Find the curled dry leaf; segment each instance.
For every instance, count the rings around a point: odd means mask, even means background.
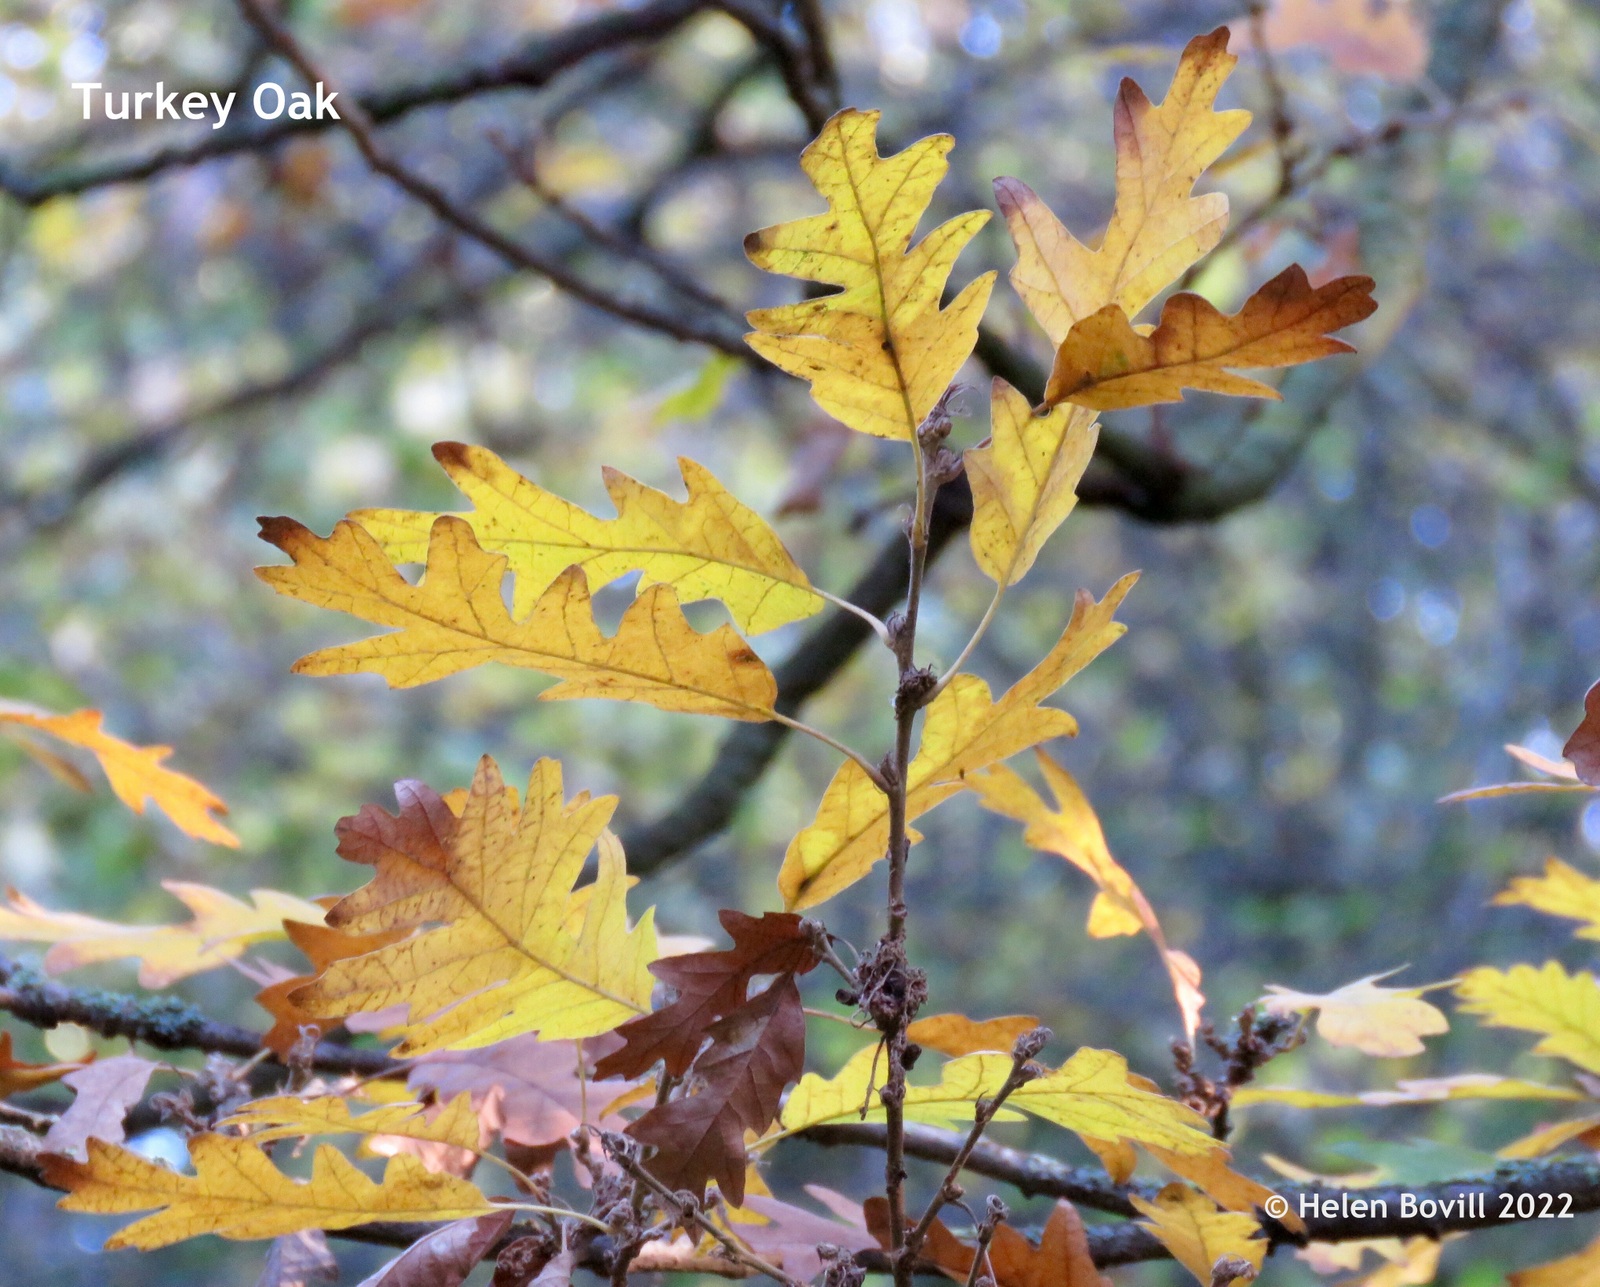
[[[87,749],[95,756],[118,798],[136,814],[143,814],[147,801],[155,804],[186,834],[212,843],[238,848],[239,839],[213,816],[228,813],[226,804],[198,781],[161,765],[172,749],[164,746],[140,747],[111,735],[102,728],[103,714],[89,708],[61,716],[23,703],[0,700],[0,727],[26,729],[47,734],[69,744]]]
[[[1352,1048],[1376,1057],[1405,1057],[1423,1052],[1422,1037],[1448,1032],[1448,1020],[1441,1010],[1421,999],[1427,992],[1451,985],[1452,981],[1407,988],[1385,988],[1377,982],[1395,973],[1391,971],[1359,979],[1326,994],[1310,994],[1275,985],[1268,985],[1268,995],[1258,1001],[1266,1013],[1280,1015],[1318,1011],[1317,1032],[1332,1044]]]
[[[801,1075],[804,1064],[805,1014],[792,974],[783,974],[765,990],[706,1029],[712,1043],[694,1063],[694,1091],[652,1108],[628,1127],[628,1133],[657,1150],[645,1164],[656,1178],[673,1190],[690,1190],[703,1198],[708,1181],[714,1180],[723,1196],[736,1208],[744,1203],[746,1175],[746,1132],[760,1136],[777,1117],[784,1089]]]
[[[264,1267],[255,1287],[312,1287],[316,1284],[330,1284],[338,1282],[339,1270],[337,1262],[328,1248],[325,1235],[319,1230],[305,1230],[297,1233],[279,1236],[270,1243]]]
[[[541,595],[571,566],[581,566],[592,590],[635,571],[643,573],[640,589],[659,583],[672,586],[682,603],[716,598],[724,603],[741,631],[758,634],[816,613],[825,603],[767,522],[731,495],[705,467],[683,457],[678,461],[689,499],[680,502],[613,469],[604,470],[605,485],[618,513],[615,519],[598,518],[527,479],[486,448],[444,441],[433,446],[434,457],[476,508],[457,517],[470,525],[483,550],[506,556],[514,577],[513,614],[520,618],[532,611]],[[348,516],[378,539],[386,556],[395,563],[425,562],[436,513],[388,509],[362,509]]]
[[[1584,715],[1578,727],[1562,748],[1562,754],[1570,761],[1580,781],[1591,786],[1600,786],[1600,683],[1596,683],[1586,692],[1584,700]]]
[[[427,1234],[362,1282],[358,1287],[459,1287],[511,1226],[513,1215],[512,1211],[501,1211],[457,1221]]]
[[[84,1160],[88,1138],[93,1137],[116,1145],[125,1139],[124,1121],[129,1110],[141,1100],[150,1077],[161,1065],[130,1053],[100,1060],[63,1076],[62,1080],[76,1092],[73,1102],[51,1127],[44,1140],[45,1150]]]
[[[628,1021],[616,1030],[626,1044],[598,1061],[596,1077],[641,1077],[661,1060],[670,1076],[679,1077],[689,1070],[712,1024],[745,1003],[751,981],[759,975],[804,975],[820,962],[811,940],[803,931],[801,917],[788,913],[767,913],[758,918],[724,908],[718,917],[735,945],[731,948],[662,958],[651,965],[651,973],[676,991],[676,999],[660,1010]]]

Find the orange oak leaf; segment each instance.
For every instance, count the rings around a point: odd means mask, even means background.
[[[0,1031],[0,1098],[52,1083],[91,1065],[92,1058],[80,1061],[51,1064],[32,1064],[17,1060],[14,1055],[11,1032]]]
[[[1296,365],[1353,349],[1329,334],[1361,320],[1375,312],[1372,278],[1348,275],[1313,289],[1303,269],[1293,264],[1254,293],[1237,314],[1225,315],[1203,297],[1186,291],[1168,299],[1154,332],[1141,336],[1120,306],[1109,305],[1075,324],[1058,350],[1044,397],[1046,407],[1069,402],[1101,411],[1182,400],[1184,389],[1276,399],[1282,396],[1268,384],[1236,374],[1234,369],[1275,368]]]
[[[1263,21],[1264,42],[1272,51],[1312,47],[1327,57],[1337,71],[1351,75],[1371,75],[1402,83],[1418,80],[1426,71],[1429,55],[1429,39],[1423,22],[1411,0],[1274,0]]]
[[[960,1014],[941,1014],[915,1020],[907,1029],[907,1039],[953,1058],[982,1051],[1010,1051],[1018,1037],[1041,1025],[1037,1016],[1014,1015],[976,1021]]]
[[[368,934],[350,934],[322,923],[287,920],[283,924],[287,936],[310,960],[313,973],[285,978],[264,986],[254,999],[274,1018],[273,1026],[263,1035],[263,1044],[285,1059],[297,1042],[314,1030],[317,1038],[337,1023],[313,1016],[291,998],[293,993],[310,984],[335,961],[361,955],[392,943],[405,935],[405,930],[391,930]]]
[[[988,1250],[989,1264],[997,1287],[1110,1287],[1110,1282],[1098,1273],[1089,1249],[1086,1231],[1074,1206],[1060,1199],[1052,1210],[1036,1246],[1016,1230],[1003,1223],[996,1228]],[[975,1257],[975,1249],[954,1236],[941,1221],[936,1221],[921,1251],[921,1257],[958,1282],[967,1282]],[[872,1198],[865,1206],[867,1223],[883,1247],[889,1247],[889,1226],[887,1204],[883,1198]]]
[[[164,746],[140,747],[105,732],[102,713],[88,708],[60,716],[26,704],[0,700],[0,725],[42,732],[94,753],[117,797],[136,814],[143,814],[147,801],[155,804],[187,835],[237,849],[239,839],[212,815],[229,811],[223,801],[194,779],[161,765],[172,750]]]

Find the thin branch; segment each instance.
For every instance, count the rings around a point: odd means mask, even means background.
[[[794,731],[811,737],[856,763],[881,790],[884,785],[884,780],[878,768],[861,753],[814,727],[780,712],[775,712],[772,717],[774,721]]]
[[[48,1030],[67,1023],[79,1025],[105,1037],[125,1037],[161,1050],[193,1049],[245,1058],[260,1056],[264,1048],[261,1033],[213,1020],[191,1004],[170,996],[137,997],[98,990],[71,988],[48,980],[0,954],[0,1009],[35,1027]],[[321,1072],[362,1076],[398,1071],[403,1065],[380,1051],[350,1048],[325,1040],[316,1045],[308,1065]]]
[[[558,259],[550,258],[507,235],[392,155],[378,140],[375,120],[355,97],[344,103],[340,123],[372,171],[383,176],[447,224],[496,255],[511,268],[539,275],[572,297],[614,317],[682,341],[701,343],[745,361],[760,361],[743,342],[742,328],[720,313],[701,318],[616,296],[578,275]],[[238,7],[248,23],[310,84],[335,84],[283,22],[269,10],[264,0],[238,0]]]
[[[624,46],[660,41],[712,6],[706,0],[654,0],[638,7],[617,10],[528,41],[508,56],[483,64],[455,69],[438,76],[340,99],[341,107],[354,102],[374,124],[386,124],[421,108],[451,104],[491,92],[541,89],[565,71],[602,52]],[[258,152],[289,138],[338,128],[339,122],[327,119],[259,121],[243,115],[238,119],[255,123],[207,131],[200,137],[131,157],[121,157],[29,176],[17,159],[0,161],[0,190],[25,205],[36,206],[56,196],[76,194],[105,186],[148,179],[164,172],[243,152]]]

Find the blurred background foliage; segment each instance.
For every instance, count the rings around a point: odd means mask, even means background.
[[[610,317],[470,243],[367,169],[344,135],[313,131],[177,165],[161,149],[206,139],[207,128],[82,119],[73,81],[227,90],[287,79],[222,0],[0,1],[0,628],[0,696],[103,709],[120,735],[160,743],[228,800],[243,849],[224,853],[58,784],[0,743],[0,877],[45,903],[136,921],[174,917],[158,877],[326,894],[360,880],[333,855],[332,824],[407,776],[460,786],[485,750],[516,776],[539,754],[561,755],[575,786],[620,793],[629,823],[669,809],[725,731],[714,723],[618,705],[536,704],[532,676],[486,669],[399,694],[374,679],[296,679],[293,658],[358,631],[259,586],[253,516],[288,512],[322,531],[359,504],[450,509],[457,499],[427,451],[440,438],[487,444],[562,495],[604,511],[603,462],[672,490],[677,453],[691,454],[768,514],[821,585],[841,593],[896,526],[907,494],[902,453],[830,429],[795,383],[719,352]],[[1556,754],[1600,665],[1600,13],[1582,0],[1421,0],[1409,11],[1429,72],[1322,40],[1245,57],[1224,99],[1257,111],[1257,125],[1217,172],[1238,232],[1193,284],[1227,307],[1288,261],[1374,270],[1384,310],[1289,426],[1215,398],[1107,419],[1151,479],[1250,479],[1193,522],[1110,486],[1050,546],[973,663],[998,688],[1032,664],[1059,630],[1075,591],[1144,569],[1125,613],[1130,635],[1065,692],[1083,734],[1055,751],[1082,781],[1118,854],[1161,912],[1170,938],[1199,958],[1219,1026],[1273,981],[1316,990],[1399,965],[1407,982],[1446,979],[1470,964],[1584,955],[1528,912],[1486,908],[1493,891],[1552,852],[1591,869],[1600,850],[1600,807],[1518,800],[1441,809],[1443,792],[1515,775],[1502,742]],[[419,174],[620,299],[677,300],[668,275],[684,274],[728,303],[717,333],[737,339],[739,310],[793,296],[742,260],[745,231],[816,207],[794,161],[811,130],[774,50],[732,15],[706,7],[652,40],[603,48],[538,87],[461,95],[394,119],[383,137]],[[1238,5],[1147,0],[830,0],[822,10],[845,103],[884,108],[886,141],[947,129],[959,142],[935,214],[988,205],[993,175],[1023,177],[1086,235],[1110,209],[1110,102],[1123,73],[1160,96],[1181,41],[1221,20],[1251,29]],[[1087,882],[966,800],[931,818],[913,862],[913,951],[931,969],[936,1009],[1037,1013],[1058,1032],[1057,1054],[1084,1042],[1116,1048],[1160,1078],[1178,1018],[1147,942],[1086,939]],[[348,93],[423,83],[613,12],[586,0],[286,0],[286,15]],[[634,896],[676,930],[714,933],[718,906],[771,907],[783,843],[809,817],[833,764],[820,747],[788,746],[721,836],[659,869]],[[1404,1179],[1446,1175],[1537,1120],[1531,1107],[1247,1113],[1240,1145],[1333,1172],[1383,1162]],[[254,1281],[260,1249],[207,1242],[145,1257],[93,1257],[105,1222],[49,1215],[47,1194],[0,1185],[0,1281],[52,1284]],[[1379,1064],[1313,1042],[1271,1071],[1302,1086],[1369,1088],[1406,1076],[1481,1070],[1555,1073],[1463,1019],[1423,1057]],[[808,708],[808,719],[868,748],[887,744],[889,655],[865,651]],[[989,594],[960,540],[937,565],[925,637],[931,657],[953,657]],[[1440,1281],[1476,1287],[1581,1235],[1546,1227],[1484,1235],[1447,1251]],[[863,1193],[880,1162],[798,1147],[773,1167],[780,1193],[814,1177]],[[825,908],[832,929],[866,942],[882,892],[869,880]],[[248,984],[223,972],[192,981],[186,994],[253,1024]],[[999,338],[1042,363],[1044,346],[1003,284],[993,313]],[[1009,268],[1011,248],[991,224],[961,269]],[[812,1061],[833,1068],[852,1042],[821,1024]],[[1274,1284],[1315,1281],[1280,1255],[1268,1268]],[[982,412],[987,371],[973,362],[967,412]],[[1177,1283],[1172,1267],[1149,1266],[1117,1281]],[[777,659],[800,638],[795,628],[760,642]],[[592,234],[597,227],[644,251],[631,260]],[[791,43],[809,8],[772,19]],[[969,446],[986,430],[968,413],[956,433]],[[341,1248],[352,1282],[371,1257]]]

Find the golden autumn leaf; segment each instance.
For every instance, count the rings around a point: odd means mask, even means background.
[[[212,843],[237,848],[239,839],[212,815],[228,813],[227,806],[199,781],[161,765],[172,749],[164,746],[139,747],[105,732],[102,713],[88,708],[61,716],[23,703],[0,700],[0,726],[46,733],[66,743],[86,749],[96,757],[117,797],[136,814],[143,814],[147,802],[153,802],[186,834]],[[32,753],[37,750],[24,742],[24,748]]]
[[[470,1183],[446,1174],[428,1172],[416,1158],[398,1155],[387,1164],[381,1183],[373,1181],[330,1145],[316,1149],[310,1181],[300,1183],[278,1170],[264,1152],[245,1139],[202,1134],[188,1141],[195,1174],[186,1176],[121,1147],[90,1139],[87,1163],[49,1155],[44,1160],[44,1183],[69,1191],[58,1205],[67,1211],[108,1214],[156,1211],[116,1232],[105,1244],[107,1249],[130,1247],[149,1250],[207,1233],[240,1240],[274,1237],[307,1229],[340,1229],[380,1219],[437,1222],[484,1214],[494,1209],[485,1195]]]
[[[1110,222],[1098,246],[1092,249],[1076,239],[1029,187],[1008,177],[995,181],[996,196],[1019,256],[1009,280],[1057,349],[1077,322],[1114,303],[1131,318],[1218,244],[1228,221],[1228,200],[1224,194],[1189,195],[1199,177],[1250,124],[1249,111],[1215,111],[1216,96],[1238,61],[1229,51],[1226,27],[1191,40],[1182,54],[1169,91],[1160,106],[1153,106],[1137,84],[1124,78],[1115,104],[1116,200]]]
[[[905,1036],[914,1043],[952,1057],[985,1051],[1009,1052],[1018,1038],[1041,1024],[1037,1016],[1021,1015],[1004,1016],[978,1022],[960,1014],[937,1014],[918,1019],[908,1026]]]
[[[1204,1119],[1183,1105],[1135,1083],[1121,1055],[1083,1047],[1058,1068],[1014,1091],[993,1120],[1016,1121],[1024,1112],[1096,1140],[1150,1142],[1180,1153],[1200,1154],[1224,1148],[1210,1134]],[[856,1053],[832,1079],[808,1073],[789,1094],[780,1119],[781,1133],[766,1137],[763,1144],[812,1126],[838,1121],[860,1121],[863,1104],[868,1106],[866,1120],[882,1120],[885,1112],[877,1095],[886,1075],[883,1058],[870,1046]],[[970,1124],[977,1099],[994,1095],[1012,1070],[1010,1054],[978,1053],[947,1061],[936,1084],[912,1085],[906,1090],[905,1119],[947,1126]]]
[[[249,904],[208,886],[187,882],[163,881],[161,886],[189,908],[193,916],[187,924],[146,926],[120,924],[77,913],[52,911],[13,890],[0,908],[0,940],[51,943],[43,962],[48,973],[59,973],[91,964],[127,958],[138,958],[140,986],[157,989],[196,973],[222,966],[256,943],[285,938],[284,920],[320,919],[323,910],[314,903],[280,891],[260,889],[251,892]]]
[[[1585,922],[1576,932],[1576,938],[1600,939],[1600,881],[1553,857],[1547,857],[1543,875],[1538,877],[1516,877],[1507,888],[1490,901],[1496,906],[1521,905],[1553,916]]]
[[[375,878],[329,911],[328,922],[349,932],[370,933],[444,923],[367,954],[335,961],[314,982],[291,996],[294,1002],[318,1017],[338,1017],[407,1002],[410,1016],[400,1054],[478,1047],[534,1030],[549,1039],[595,1036],[649,1010],[653,981],[647,966],[658,957],[652,910],[630,929],[625,906],[627,880],[621,846],[605,828],[617,803],[615,797],[564,799],[561,765],[546,758],[535,764],[520,809],[492,759],[482,758],[460,817],[422,783],[401,783],[398,817],[371,806],[339,824],[340,856],[377,867]],[[587,854],[599,844],[599,869],[580,929],[568,925],[570,903]]]
[[[1297,1108],[1321,1108],[1405,1105],[1463,1100],[1484,1100],[1575,1101],[1585,1098],[1580,1092],[1568,1087],[1551,1086],[1492,1074],[1467,1073],[1447,1077],[1398,1080],[1395,1089],[1352,1093],[1335,1093],[1285,1087],[1245,1086],[1235,1091],[1230,1102],[1236,1107],[1274,1103]]]
[[[1591,1149],[1600,1137],[1600,1113],[1580,1118],[1545,1126],[1523,1136],[1498,1150],[1497,1156],[1506,1159],[1526,1159],[1540,1157],[1576,1141]]]
[[[1333,1045],[1350,1047],[1376,1057],[1403,1057],[1420,1053],[1425,1049],[1421,1037],[1448,1032],[1448,1020],[1442,1012],[1421,998],[1429,991],[1450,985],[1446,982],[1407,988],[1386,988],[1377,983],[1392,971],[1359,979],[1325,994],[1310,994],[1276,985],[1268,985],[1268,995],[1259,1002],[1266,1013],[1280,1015],[1318,1011],[1317,1032]]]
[[[1197,1188],[1217,1205],[1227,1211],[1249,1213],[1263,1206],[1275,1193],[1267,1186],[1232,1169],[1229,1152],[1221,1150],[1200,1154],[1183,1153],[1146,1143],[1146,1150],[1171,1171]],[[1304,1222],[1291,1207],[1278,1221],[1295,1232],[1304,1232]]]
[[[385,1104],[354,1115],[345,1099],[335,1094],[306,1099],[285,1095],[250,1101],[228,1115],[220,1124],[247,1128],[248,1139],[257,1144],[309,1136],[350,1134],[366,1137],[391,1136],[442,1144],[476,1153],[483,1143],[480,1119],[469,1092],[462,1092],[431,1116],[424,1105],[413,1101]]]
[[[1512,1272],[1508,1277],[1509,1287],[1600,1287],[1600,1239],[1596,1239],[1574,1254],[1551,1262]]]
[[[1066,401],[1101,411],[1182,400],[1185,388],[1230,395],[1281,399],[1270,385],[1236,374],[1236,369],[1282,368],[1353,350],[1352,346],[1328,334],[1362,320],[1376,310],[1371,277],[1347,276],[1312,288],[1303,269],[1294,264],[1257,290],[1237,313],[1227,316],[1200,295],[1186,292],[1172,296],[1163,307],[1159,324],[1149,335],[1139,334],[1119,305],[1110,305],[1076,323],[1058,350],[1044,396],[1046,407]]]
[[[1569,974],[1559,962],[1551,961],[1540,967],[1519,963],[1506,972],[1485,966],[1466,972],[1455,989],[1465,1012],[1482,1016],[1488,1024],[1542,1034],[1534,1053],[1562,1057],[1590,1072],[1600,1073],[1600,983],[1588,972]]]
[[[1033,847],[1058,854],[1089,875],[1100,889],[1090,908],[1087,930],[1091,937],[1105,937],[1146,932],[1157,947],[1169,976],[1189,1040],[1193,1039],[1204,1003],[1200,968],[1188,954],[1169,947],[1158,920],[1143,892],[1110,852],[1095,811],[1070,774],[1042,751],[1036,751],[1038,762],[1057,802],[1053,811],[1024,779],[1002,764],[968,775],[968,782],[986,808],[1025,823],[1024,842]]]
[[[487,448],[442,441],[433,447],[433,456],[476,508],[459,517],[471,526],[482,549],[507,556],[514,577],[512,613],[523,618],[568,566],[580,566],[592,590],[635,571],[642,572],[641,590],[658,583],[671,585],[681,603],[715,598],[724,603],[741,631],[755,635],[816,613],[824,603],[767,522],[731,495],[705,467],[683,457],[678,462],[689,497],[682,502],[607,467],[604,482],[618,514],[614,519],[598,518],[522,476]],[[387,557],[395,563],[426,561],[432,527],[439,514],[395,509],[361,509],[348,516],[379,540]]]
[[[1189,1186],[1175,1182],[1164,1187],[1153,1201],[1134,1195],[1129,1201],[1148,1218],[1142,1222],[1205,1287],[1212,1287],[1214,1265],[1223,1256],[1239,1256],[1259,1271],[1269,1245],[1260,1235],[1260,1223],[1250,1215],[1221,1211],[1211,1199]]]
[[[1046,657],[996,702],[987,683],[973,674],[958,674],[926,709],[919,749],[909,768],[907,814],[913,820],[965,788],[964,777],[1050,739],[1074,734],[1078,725],[1070,714],[1041,704],[1126,631],[1113,615],[1137,579],[1137,573],[1121,577],[1098,602],[1081,590],[1066,630]],[[786,852],[778,883],[788,909],[814,907],[864,877],[885,854],[889,830],[886,798],[856,762],[846,761],[831,780],[813,822],[796,834]],[[914,844],[921,836],[913,830],[908,833]]]
[[[813,398],[824,410],[851,428],[874,436],[910,441],[971,353],[993,283],[992,272],[978,277],[942,309],[939,304],[955,259],[990,216],[981,210],[949,219],[912,247],[914,233],[948,167],[946,158],[954,142],[948,135],[930,136],[889,157],[880,157],[875,139],[880,113],[845,110],[833,115],[801,156],[801,168],[828,204],[828,212],[758,230],[745,238],[746,256],[765,271],[840,287],[836,293],[749,313],[751,347],[779,368],[811,382]]]
[[[345,611],[396,632],[312,653],[295,664],[296,673],[326,675],[366,672],[380,674],[395,688],[424,684],[492,661],[541,671],[562,681],[539,695],[542,700],[600,697],[644,702],[665,710],[718,715],[734,720],[761,721],[771,717],[777,686],[767,667],[740,636],[726,625],[703,635],[689,627],[670,585],[658,584],[643,592],[625,612],[615,637],[604,637],[594,620],[583,570],[571,567],[558,576],[521,621],[512,619],[500,594],[507,558],[483,550],[466,520],[444,515],[432,526],[423,580],[416,586],[404,580],[366,529],[346,519],[324,540],[290,518],[262,519],[262,537],[293,557],[294,565],[258,568],[258,575],[278,592],[318,606]]]
[[[1094,413],[1080,407],[1059,406],[1037,417],[1022,394],[998,377],[991,384],[991,443],[965,451],[963,458],[973,494],[974,511],[969,537],[974,557],[983,572],[1003,587],[1016,583],[1029,571],[1041,547],[1071,512],[1077,503],[1076,487],[1094,451],[1098,434]]]

